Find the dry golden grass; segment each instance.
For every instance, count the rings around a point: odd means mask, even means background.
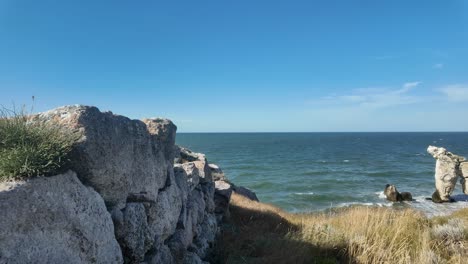
[[[461,210],[448,217],[441,217],[430,219],[413,210],[396,210],[388,208],[354,207],[325,213],[295,214],[288,213],[274,206],[249,200],[234,193],[231,199],[231,215],[228,223],[223,226],[217,249],[215,263],[424,263],[468,263],[468,238],[467,234],[468,209]]]

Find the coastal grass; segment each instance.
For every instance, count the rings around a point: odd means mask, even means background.
[[[69,160],[68,157],[73,145],[79,138],[78,134],[71,132],[60,126],[51,122],[42,122],[38,121],[32,122],[24,109],[17,111],[5,109],[0,109],[0,181],[25,178],[36,176],[46,176],[56,174],[62,172],[65,168],[66,164]]]
[[[233,193],[231,200],[231,214],[227,223],[223,227],[215,254],[217,263],[467,263],[468,259],[468,208],[445,217],[428,218],[414,210],[371,207],[354,207],[320,213],[296,214],[286,212],[271,205],[255,202]]]

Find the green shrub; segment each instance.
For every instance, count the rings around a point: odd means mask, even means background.
[[[36,121],[32,123],[24,110],[18,112],[5,109],[0,109],[0,181],[11,179],[22,178],[37,176],[50,176],[64,171],[69,160],[68,156],[74,144],[79,138],[78,134],[70,131],[56,124]]]

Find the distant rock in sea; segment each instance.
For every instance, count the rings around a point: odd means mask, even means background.
[[[462,186],[464,194],[468,194],[468,188],[466,185],[466,178],[468,178],[468,165],[465,158],[454,154],[441,147],[429,146],[426,151],[436,159],[435,176],[435,184],[436,190],[432,196],[432,201],[438,203],[454,201],[450,197],[455,187],[458,177],[462,178],[461,179]]]
[[[413,200],[411,193],[407,192],[401,192],[403,193],[398,192],[398,191],[395,185],[393,185],[387,184],[384,190],[384,194],[385,194],[387,200],[394,202],[411,201]]]

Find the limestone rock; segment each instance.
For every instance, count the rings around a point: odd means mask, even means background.
[[[175,163],[184,164],[193,162],[193,165],[198,168],[199,174],[198,173],[200,182],[212,182],[213,180],[210,167],[205,155],[206,154],[192,152],[191,150],[178,146],[176,148]]]
[[[192,252],[188,252],[184,257],[184,258],[182,263],[185,264],[209,264],[209,263],[202,260],[200,258],[198,255]]]
[[[183,198],[181,189],[177,185],[174,172],[171,172],[168,177],[165,188],[160,190],[156,203],[151,203],[146,205],[148,218],[148,224],[150,229],[153,234],[157,234],[163,241],[175,232],[176,227],[182,208],[182,206],[186,199]]]
[[[114,235],[114,227],[110,215],[107,211],[103,199],[92,188],[86,187],[79,181],[74,172],[70,171],[64,174],[50,177],[33,178],[26,181],[8,182],[0,183],[0,210],[2,214],[0,222],[0,263],[123,263],[122,254]]]
[[[459,167],[460,169],[461,175],[461,179],[462,189],[465,194],[468,194],[468,182],[467,184],[468,178],[468,161],[463,161],[465,162],[461,162]]]
[[[200,173],[199,168],[193,163],[195,162],[189,162],[187,163],[179,164],[175,164],[174,168],[175,172],[175,174],[179,177],[185,177],[185,181],[187,182],[187,186],[190,191],[194,189],[199,185],[200,181]]]
[[[154,254],[147,257],[146,262],[148,264],[174,264],[176,263],[168,246],[166,245],[160,245],[154,250]]]
[[[225,181],[215,181],[215,192],[214,196],[215,208],[215,213],[217,214],[217,218],[219,222],[225,217],[229,217],[229,204],[233,189],[231,184]]]
[[[192,152],[192,151],[186,148],[178,146],[175,147],[177,154],[176,152],[176,156],[175,163],[182,163],[191,162],[195,161],[200,160],[202,154],[204,157],[204,154]]]
[[[108,112],[100,112],[98,108],[94,107],[76,105],[62,107],[37,115],[36,119],[42,121],[49,122],[53,121],[79,131],[83,134],[72,154],[72,163],[71,168],[76,171],[81,180],[87,185],[92,186],[104,199],[108,207],[116,207],[123,210],[128,196],[136,195],[149,201],[156,201],[159,189],[164,187],[168,173],[168,164],[172,164],[174,154],[173,149],[176,127],[170,121],[162,119],[155,119],[142,121],[134,120]]]
[[[123,252],[126,263],[138,263],[143,261],[145,254],[151,247],[153,243],[153,238],[149,230],[145,209],[144,205],[141,203],[128,203],[126,207],[121,212],[118,216],[118,212],[113,212],[113,218],[115,225],[115,233]]]
[[[226,179],[224,172],[222,170],[218,165],[214,164],[208,164],[208,165],[210,169],[213,180],[216,181],[222,180],[225,181]]]
[[[451,201],[450,197],[455,187],[457,179],[461,175],[460,168],[460,163],[465,160],[465,158],[454,154],[441,147],[429,146],[427,152],[433,156],[436,160],[435,177],[435,183],[436,191],[433,196],[433,201],[447,202]]]

